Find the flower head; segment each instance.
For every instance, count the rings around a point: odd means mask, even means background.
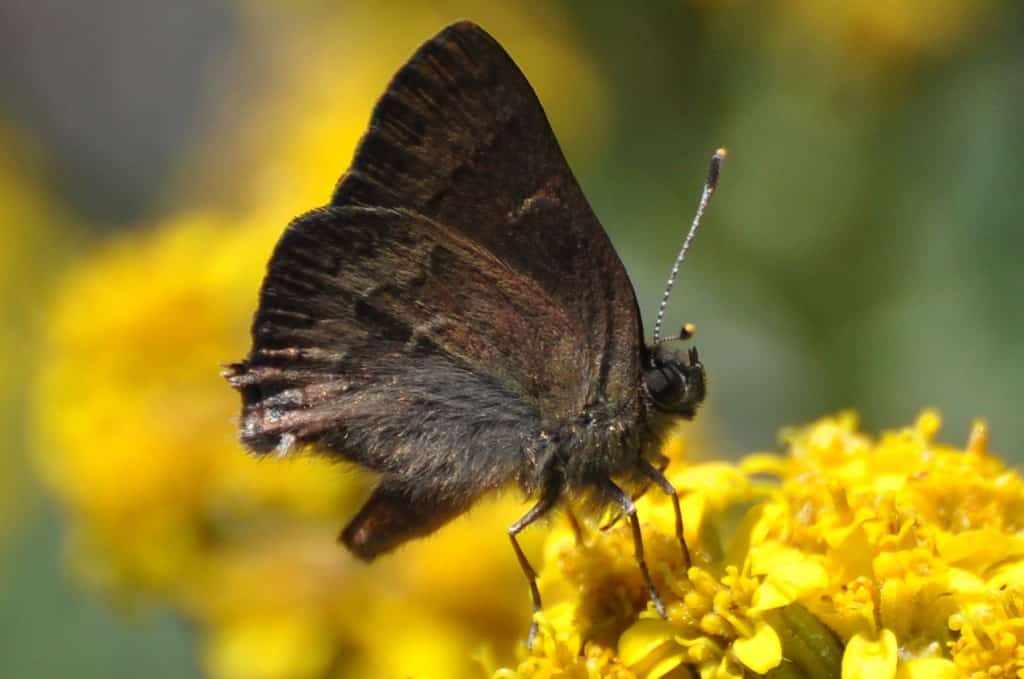
[[[671,506],[656,496],[645,497],[640,508],[653,574],[669,612],[663,620],[647,602],[636,567],[631,568],[631,539],[626,526],[593,532],[580,541],[565,527],[550,536],[541,578],[550,603],[541,616],[543,641],[502,676],[577,676],[680,676],[722,679],[762,675],[853,678],[1015,676],[1024,672],[1024,590],[1021,586],[1024,508],[1024,482],[987,451],[987,429],[977,422],[965,450],[935,442],[940,423],[937,413],[925,411],[913,426],[872,438],[858,431],[856,417],[848,412],[784,432],[785,451],[783,455],[754,454],[733,465],[712,463],[679,468],[670,478],[686,497],[683,510],[695,563],[684,570],[673,548]]]

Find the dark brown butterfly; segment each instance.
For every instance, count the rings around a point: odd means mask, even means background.
[[[662,437],[675,419],[692,417],[705,395],[704,371],[694,348],[681,358],[658,343],[645,345],[635,294],[623,265],[573,177],[531,86],[504,49],[479,26],[464,21],[448,27],[422,47],[397,74],[377,105],[350,168],[339,181],[329,204],[299,217],[288,226],[270,259],[252,329],[253,346],[246,360],[230,366],[225,376],[242,394],[241,441],[254,453],[284,453],[302,444],[380,472],[380,483],[340,537],[352,552],[365,561],[439,528],[488,492],[513,482],[538,501],[508,532],[529,581],[535,610],[541,606],[533,572],[515,538],[518,532],[564,500],[581,496],[619,509],[631,521],[637,558],[652,600],[664,612],[643,559],[643,545],[634,502],[624,489],[654,482],[675,501],[678,538],[688,561],[676,492],[656,466]],[[716,155],[699,214],[713,190],[721,155]]]

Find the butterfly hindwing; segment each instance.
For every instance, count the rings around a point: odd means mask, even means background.
[[[325,207],[295,220],[287,229],[271,259],[253,326],[254,349],[232,379],[243,391],[242,439],[252,450],[267,451],[292,443],[316,443],[381,472],[412,478],[443,473],[452,481],[456,472],[498,484],[510,479],[522,431],[536,431],[539,423],[529,360],[534,351],[556,351],[569,340],[556,332],[566,324],[558,306],[544,301],[546,293],[527,277],[508,274],[492,256],[465,237],[412,212],[379,208]],[[445,450],[444,456],[416,455],[425,448]]]

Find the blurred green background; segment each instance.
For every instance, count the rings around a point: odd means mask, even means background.
[[[61,407],[48,400],[46,372],[65,360],[50,309],[76,309],[75,273],[118,244],[173,230],[179,215],[210,212],[230,230],[233,215],[272,236],[295,214],[326,200],[388,78],[423,40],[457,17],[475,19],[503,43],[534,84],[577,176],[631,273],[648,328],[669,268],[695,205],[709,154],[721,144],[731,152],[715,202],[682,273],[670,308],[669,327],[691,320],[712,382],[694,454],[709,458],[774,447],[778,429],[842,408],[856,408],[869,431],[905,424],[926,404],[945,415],[944,439],[961,442],[974,416],[991,422],[993,449],[1018,464],[1024,457],[1024,420],[1018,413],[1024,375],[1024,276],[1021,272],[1024,144],[1024,4],[1013,0],[789,1],[719,0],[603,4],[575,1],[529,5],[304,2],[11,0],[0,5],[0,343],[4,379],[0,395],[0,677],[202,677],[194,627],[167,607],[106,595],[70,575],[66,520],[75,510],[51,475],[41,484],[36,470],[54,463],[54,417],[75,412],[77,368],[64,371]],[[274,239],[239,254],[258,273]],[[246,344],[241,322],[220,359],[238,359]],[[237,295],[238,318],[252,313],[256,280]],[[174,320],[185,336],[207,332],[187,313]],[[111,306],[148,294],[144,287],[116,289]],[[120,437],[117,412],[95,452]],[[174,353],[151,357],[161,371],[174,372]],[[82,324],[103,311],[82,300]],[[234,393],[211,391],[234,411]],[[138,465],[147,465],[146,445],[137,447]],[[193,275],[187,259],[176,276]]]

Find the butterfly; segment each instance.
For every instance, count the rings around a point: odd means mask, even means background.
[[[478,25],[464,21],[447,27],[420,48],[396,74],[377,105],[350,167],[335,186],[330,202],[289,223],[269,261],[252,327],[252,348],[246,359],[228,366],[224,377],[242,394],[241,442],[255,454],[283,454],[302,446],[374,470],[381,476],[368,500],[341,533],[341,541],[359,558],[369,561],[411,539],[431,534],[495,489],[514,483],[537,502],[508,529],[512,547],[527,577],[535,611],[542,607],[535,574],[516,538],[524,528],[568,500],[584,497],[594,505],[615,507],[631,523],[637,559],[652,602],[665,614],[647,568],[635,502],[626,489],[653,483],[673,499],[678,540],[689,564],[677,492],[661,472],[659,447],[669,428],[681,418],[692,418],[706,394],[705,371],[695,347],[681,354],[657,338],[668,292],[662,300],[653,345],[645,343],[636,296],[623,265],[570,170],[532,87],[506,51]],[[711,197],[724,152],[715,154],[697,218]]]

